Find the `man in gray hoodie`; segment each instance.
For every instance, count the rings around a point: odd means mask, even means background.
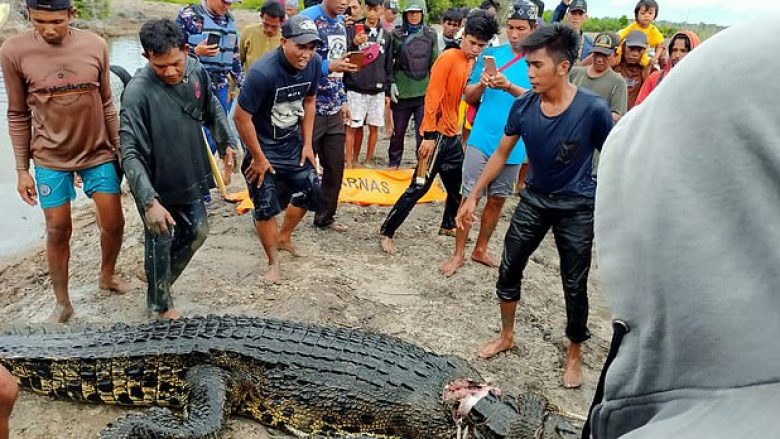
[[[776,12],[749,23],[737,25],[714,36],[681,62],[654,93],[652,105],[643,105],[628,113],[612,132],[603,149],[596,200],[596,239],[601,277],[616,320],[615,335],[590,418],[592,438],[780,438],[780,268],[780,191],[780,84],[774,78],[780,66],[776,53],[778,16]],[[755,86],[733,87],[733,78],[742,78]]]

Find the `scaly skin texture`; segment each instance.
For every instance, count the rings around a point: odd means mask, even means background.
[[[441,395],[445,385],[459,378],[481,383],[481,376],[461,358],[436,355],[393,337],[357,331],[258,318],[212,316],[129,326],[122,324],[108,328],[75,330],[64,327],[14,331],[0,336],[0,362],[10,370],[22,387],[56,398],[117,405],[185,408],[185,417],[174,416],[168,409],[155,408],[122,418],[102,433],[102,438],[217,438],[229,413],[255,419],[265,425],[292,432],[328,437],[401,438],[419,439],[453,438],[457,429],[452,413],[452,404],[444,403]],[[542,426],[546,412],[537,410],[530,415],[513,404],[493,395],[483,403],[480,417],[493,421],[492,430],[481,437],[508,437],[509,425],[525,414],[524,424]],[[464,428],[473,420],[465,418]]]

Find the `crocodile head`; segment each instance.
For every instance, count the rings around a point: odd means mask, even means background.
[[[444,400],[453,403],[453,416],[455,420],[466,424],[476,439],[528,439],[532,438],[549,439],[575,439],[580,437],[579,431],[567,421],[556,414],[555,410],[543,396],[529,393],[516,397],[510,394],[504,394],[496,388],[470,382],[456,381],[445,387]]]

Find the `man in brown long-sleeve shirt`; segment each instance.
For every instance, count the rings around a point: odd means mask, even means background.
[[[85,193],[95,201],[101,237],[102,258],[99,288],[124,293],[130,286],[115,275],[115,264],[121,245],[124,223],[119,193],[119,177],[116,166],[116,149],[119,145],[118,120],[111,93],[108,51],[105,41],[94,34],[68,26],[76,13],[69,0],[26,0],[33,29],[9,38],[2,47],[2,65],[8,100],[8,123],[16,160],[19,194],[30,205],[41,204],[46,221],[48,266],[57,303],[50,319],[56,322],[64,322],[73,314],[68,292],[68,263],[70,255],[69,242],[72,230],[70,203],[75,197],[73,182],[75,172],[82,177]],[[29,159],[35,162],[35,180],[29,172]]]

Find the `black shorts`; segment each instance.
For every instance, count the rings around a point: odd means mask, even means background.
[[[292,169],[283,167],[275,168],[275,174],[267,173],[260,188],[247,180],[247,186],[250,197],[254,205],[254,216],[256,220],[261,221],[268,220],[279,214],[288,202],[297,207],[312,211],[317,211],[321,203],[320,184],[316,170],[308,161],[304,166]],[[242,170],[246,180],[246,170],[251,160],[245,160]]]

